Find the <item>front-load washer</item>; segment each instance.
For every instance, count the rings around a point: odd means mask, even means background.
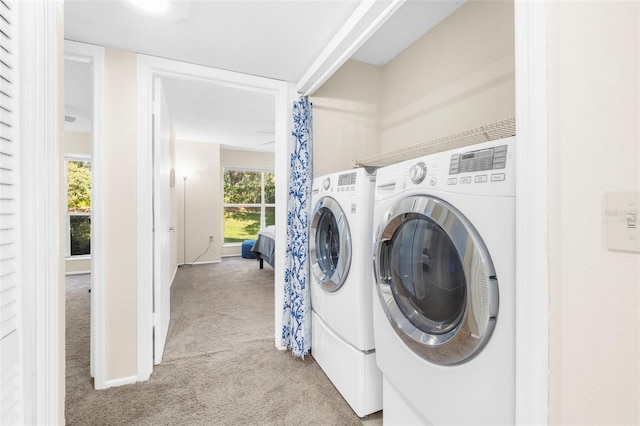
[[[373,281],[371,250],[372,217],[375,176],[362,169],[354,169],[315,178],[312,187],[312,198],[313,208],[311,216],[309,257],[312,279],[310,286],[312,313],[312,336],[311,353],[315,360],[358,416],[362,417],[382,409],[382,376],[376,364],[372,325]]]
[[[515,423],[515,229],[514,137],[434,154],[378,169],[374,202],[373,259],[376,292],[373,309],[377,362],[383,374],[383,410],[385,424],[465,425],[510,425]]]

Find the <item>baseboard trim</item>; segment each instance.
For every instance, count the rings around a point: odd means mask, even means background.
[[[219,263],[222,261],[220,260],[213,260],[215,261],[211,261],[195,262],[191,264],[193,265],[210,264],[214,264]]]
[[[222,261],[220,260],[216,260],[212,261],[207,261],[197,262],[186,264],[182,264],[178,265],[178,268],[186,266],[196,265],[209,264],[214,264],[219,263]]]
[[[235,257],[239,257],[242,255],[239,253],[237,254],[232,254],[222,255],[221,258],[228,258]]]
[[[177,273],[179,266],[178,264],[175,269],[172,277],[170,283],[170,287],[172,286],[175,280],[175,277]]]
[[[77,271],[65,272],[65,276],[78,275],[87,274],[91,274],[91,270],[87,270],[89,271]]]
[[[139,376],[135,375],[134,376],[130,376],[116,379],[108,380],[105,381],[105,388],[117,387],[119,386],[136,383],[138,381],[138,377]]]

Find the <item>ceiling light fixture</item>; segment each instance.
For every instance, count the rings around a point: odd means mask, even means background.
[[[147,12],[155,13],[159,13],[166,12],[169,7],[169,0],[128,0],[131,4],[138,8]]]

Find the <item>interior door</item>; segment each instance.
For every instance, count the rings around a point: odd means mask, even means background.
[[[170,149],[170,119],[168,105],[163,90],[160,77],[154,80],[153,143],[153,222],[154,226],[153,287],[154,327],[153,331],[154,351],[154,364],[159,364],[162,359],[167,336],[170,319],[170,288],[171,282],[170,259],[170,170],[171,166]]]

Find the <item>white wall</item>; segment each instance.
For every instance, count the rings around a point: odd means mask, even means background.
[[[640,424],[640,254],[608,251],[604,245],[603,208],[604,193],[611,191],[640,191],[640,7],[638,2],[551,2],[547,2],[548,79],[549,209],[550,325],[550,425],[597,424],[607,425]]]
[[[380,151],[380,137],[379,110],[381,91],[381,68],[356,61],[349,60],[309,98],[313,104],[314,129],[313,154],[313,176],[319,176],[352,168],[354,161]]]
[[[179,140],[176,143],[176,179],[178,220],[177,237],[177,259],[180,264],[184,263],[184,180],[184,171],[188,170],[186,185],[186,263],[190,264],[195,261],[198,256],[203,255],[196,262],[213,262],[220,261],[221,255],[222,227],[222,201],[220,163],[220,144]],[[215,240],[208,251],[209,236],[213,236]]]
[[[471,129],[515,116],[514,18],[512,1],[480,1],[472,0],[467,2],[441,23],[402,52],[384,66],[382,72],[381,133],[381,151],[385,152]]]
[[[137,375],[137,284],[136,214],[137,210],[137,100],[137,75],[136,54],[107,48],[105,54],[105,102],[104,145],[103,150],[105,169],[105,199],[106,211],[105,218],[106,240],[105,255],[106,278],[105,282],[106,298],[106,379],[110,380]]]
[[[79,132],[61,131],[61,150],[65,156],[80,156],[91,157],[92,151],[92,138],[90,132]],[[65,270],[66,274],[81,273],[91,272],[91,257],[84,257],[82,258],[66,258],[65,263]],[[65,202],[62,206],[63,215],[66,217]],[[67,236],[66,232],[62,232],[65,237],[65,244]]]
[[[220,172],[222,178],[223,168],[228,167],[242,167],[259,169],[274,170],[275,166],[274,153],[262,152],[256,152],[240,150],[222,149],[220,152]]]
[[[70,155],[91,156],[92,152],[92,140],[90,132],[79,132],[61,131],[61,141],[64,154],[68,156]]]
[[[515,116],[515,70],[513,2],[471,0],[381,68],[349,60],[310,98],[314,105],[314,176],[351,168],[354,160],[427,141],[478,127]]]
[[[243,168],[264,169],[274,171],[275,167],[274,153],[255,152],[236,150],[224,149],[220,151],[220,191],[221,197],[220,202],[223,203],[224,187],[224,178],[223,174],[226,167]],[[237,245],[228,246],[224,246],[223,236],[218,243],[221,245],[221,256],[237,256],[241,255],[241,246]],[[224,222],[223,227],[224,230]]]

